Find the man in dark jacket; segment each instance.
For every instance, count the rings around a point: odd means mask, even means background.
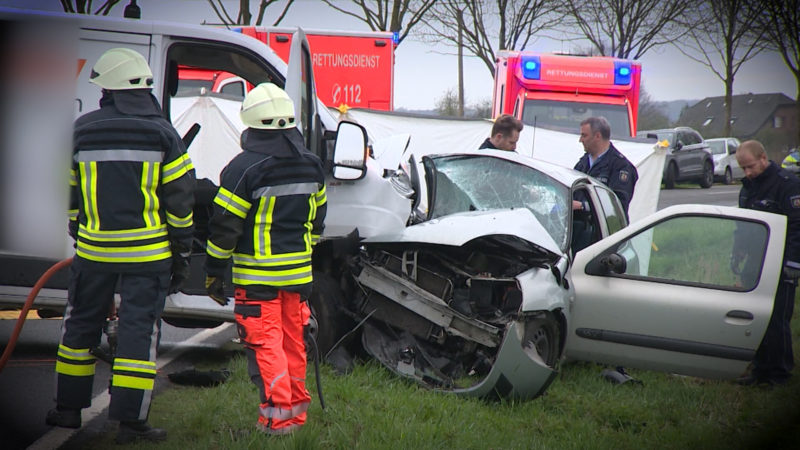
[[[262,83],[249,92],[242,104],[241,119],[248,128],[242,134],[242,151],[223,169],[219,189],[214,201],[215,210],[210,222],[206,264],[208,295],[223,305],[228,303],[222,282],[229,260],[233,258],[232,278],[235,289],[235,317],[239,334],[245,347],[251,379],[259,389],[260,406],[258,424],[268,434],[289,434],[304,425],[311,398],[305,386],[306,362],[303,328],[310,314],[307,302],[312,286],[312,246],[318,241],[323,229],[326,210],[326,188],[320,160],[304,146],[302,135],[296,128],[293,102],[283,90],[271,83]]]
[[[790,322],[793,312],[795,291],[798,277],[800,277],[800,179],[768,159],[763,145],[757,141],[751,140],[742,143],[736,153],[736,159],[745,174],[739,198],[739,207],[769,212],[787,216],[787,229],[782,272],[774,301],[773,311],[764,336],[754,358],[751,373],[738,381],[742,384],[748,385],[759,384],[785,384],[789,379],[794,365]],[[735,237],[735,250],[731,268],[737,269],[743,260],[747,267],[747,250],[748,236],[737,233]],[[742,270],[741,273],[756,272],[752,270]]]
[[[610,141],[611,130],[608,121],[603,117],[590,117],[581,122],[580,136],[579,140],[583,145],[586,153],[573,168],[599,180],[611,189],[617,196],[622,204],[627,218],[629,208],[638,176],[637,168],[623,155],[616,149]],[[583,209],[583,203],[578,200],[573,200],[573,209]]]
[[[74,428],[81,426],[81,409],[90,406],[96,359],[94,355],[117,288],[121,298],[116,349],[113,360],[109,417],[120,422],[117,442],[124,443],[140,439],[155,441],[166,439],[166,431],[151,427],[147,422],[156,373],[156,347],[160,318],[168,291],[174,293],[188,276],[188,261],[193,229],[194,171],[181,139],[171,124],[164,119],[157,101],[151,93],[152,73],[145,59],[136,50],[116,48],[103,53],[93,68],[89,81],[104,89],[99,109],[81,116],[75,123],[72,167],[70,180],[71,194],[69,231],[76,242],[76,254],[72,262],[68,301],[56,363],[57,383],[56,408],[47,413],[46,424]]]
[[[496,149],[510,151],[515,151],[518,140],[523,127],[523,122],[508,114],[503,114],[495,119],[494,123],[491,130],[491,136],[482,143],[479,149]]]

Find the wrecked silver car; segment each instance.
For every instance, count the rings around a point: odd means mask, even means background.
[[[370,237],[347,246],[338,241],[318,249],[328,255],[315,260],[315,292],[311,299],[319,345],[325,354],[344,349],[363,350],[397,374],[431,388],[475,396],[533,398],[545,392],[563,360],[578,359],[714,378],[732,378],[740,375],[754,355],[768,323],[777,282],[785,233],[785,218],[770,214],[720,206],[682,205],[668,208],[629,225],[614,193],[594,179],[575,171],[507,152],[482,150],[468,153],[425,156],[422,161],[425,176],[417,177],[413,169],[407,175],[416,197],[409,225],[397,232]],[[754,257],[750,274],[735,273],[729,263],[734,252],[733,229],[748,229]],[[710,244],[707,229],[730,230],[726,238]],[[585,209],[572,212],[572,199],[581,199]]]

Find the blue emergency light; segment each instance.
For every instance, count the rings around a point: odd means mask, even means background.
[[[540,71],[541,65],[539,56],[523,56],[521,59],[521,64],[522,74],[525,79],[531,79],[536,80],[540,79]]]
[[[400,40],[399,31],[396,31],[392,32],[392,39],[393,43],[395,46],[399,44]]]
[[[631,76],[632,74],[631,63],[627,61],[615,61],[614,65],[615,71],[614,83],[617,85],[626,85],[631,83]]]
[[[230,30],[238,33],[242,33],[242,28],[240,27],[233,27],[235,28],[231,28]]]

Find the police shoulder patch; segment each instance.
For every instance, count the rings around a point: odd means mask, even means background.
[[[792,207],[792,208],[799,209],[800,209],[800,195],[797,195],[790,197],[790,203]]]
[[[620,170],[619,173],[619,181],[623,183],[625,183],[628,181],[629,177],[629,172],[625,170]]]

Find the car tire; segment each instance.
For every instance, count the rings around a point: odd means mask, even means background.
[[[343,295],[339,285],[333,277],[322,272],[313,271],[313,288],[309,300],[309,304],[312,314],[309,324],[309,330],[317,345],[320,359],[324,359],[325,356],[337,342],[347,331],[347,325],[352,321],[342,313]],[[314,360],[316,356],[309,346],[308,351],[308,360]]]
[[[559,360],[561,347],[560,340],[561,335],[558,322],[552,313],[548,312],[542,317],[534,319],[526,324],[522,345],[529,348],[534,347],[541,358],[548,367],[556,367]]]
[[[732,171],[731,171],[730,167],[726,167],[723,180],[724,184],[729,185],[733,183]]]
[[[713,166],[708,160],[704,164],[702,177],[699,184],[701,187],[706,189],[712,187],[714,178],[713,171]]]
[[[674,189],[677,176],[677,168],[674,163],[670,163],[670,164],[664,177],[664,185],[666,189]]]

